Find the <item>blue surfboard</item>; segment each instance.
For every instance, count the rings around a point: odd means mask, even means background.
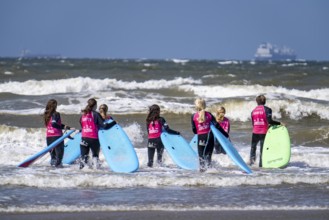
[[[75,160],[80,157],[81,153],[80,148],[81,136],[81,132],[80,132],[76,134],[75,134],[73,138],[68,140],[65,144],[64,147],[64,153],[62,161],[63,164],[70,164],[74,163]]]
[[[128,173],[135,172],[139,167],[139,163],[137,155],[131,142],[129,138],[125,132],[120,125],[116,124],[111,128],[107,130],[99,130],[99,139],[102,151],[107,162],[111,170],[115,172],[124,173]],[[113,122],[112,120],[108,120],[107,123]]]
[[[165,148],[173,161],[174,161],[175,164],[184,169],[191,170],[198,170],[199,168],[199,161],[198,156],[193,150],[190,146],[188,142],[180,135],[170,134],[169,133],[164,131],[161,135],[161,139]]]
[[[194,135],[194,136],[190,142],[190,145],[193,150],[198,154],[198,150],[196,149],[198,149],[197,145],[198,135]]]
[[[17,166],[19,167],[27,167],[34,163],[35,161],[39,159],[54,148],[61,142],[71,134],[75,131],[73,130],[71,130],[64,134],[63,135],[63,136],[59,138],[51,144],[39,152],[33,155],[22,162]]]
[[[236,165],[237,165],[248,174],[252,173],[252,172],[248,166],[241,157],[237,151],[234,147],[230,140],[223,135],[212,123],[211,125],[211,129],[215,137],[219,142],[226,152],[226,153],[233,161]]]

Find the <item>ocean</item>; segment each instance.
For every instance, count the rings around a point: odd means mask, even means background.
[[[254,210],[258,211],[279,210],[329,210],[329,204],[329,62],[308,61],[304,60],[276,62],[202,60],[181,60],[177,59],[159,60],[86,59],[8,58],[0,58],[0,213],[42,213],[98,211],[201,211]],[[213,113],[220,105],[226,108],[226,115],[231,121],[230,139],[244,160],[248,161],[249,157],[252,128],[250,118],[251,111],[256,106],[255,97],[263,93],[267,99],[266,105],[273,109],[273,119],[286,123],[291,139],[291,161],[285,169],[262,169],[257,166],[250,167],[253,172],[250,176],[244,173],[225,155],[213,154],[213,166],[204,173],[184,170],[177,167],[165,151],[163,166],[147,167],[147,138],[145,121],[149,105],[158,104],[161,108],[161,113],[172,129],[179,131],[189,143],[193,136],[190,119],[191,115],[194,111],[194,100],[198,97],[205,98],[207,105],[207,110]],[[46,146],[45,130],[42,120],[42,114],[47,101],[52,98],[58,101],[58,110],[61,114],[63,123],[80,130],[79,121],[81,109],[85,107],[88,99],[97,98],[98,104],[107,104],[111,115],[123,128],[134,145],[140,164],[138,172],[127,174],[114,173],[108,167],[102,154],[100,154],[102,165],[99,170],[79,169],[78,165],[65,165],[63,169],[55,169],[50,167],[48,154],[28,168],[17,168],[19,163]]]

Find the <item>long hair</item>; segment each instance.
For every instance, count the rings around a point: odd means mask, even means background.
[[[149,107],[149,111],[148,115],[146,119],[147,125],[148,125],[153,121],[155,121],[159,119],[160,117],[160,107],[157,105],[155,104]]]
[[[102,104],[99,106],[99,110],[100,114],[104,120],[105,120],[107,116],[108,106],[106,104]]]
[[[88,103],[86,107],[84,107],[86,108],[82,110],[82,113],[86,114],[91,112],[96,105],[97,105],[97,101],[93,98],[90,98],[87,103]]]
[[[43,115],[44,121],[45,126],[47,126],[51,118],[52,114],[56,112],[57,105],[57,101],[54,99],[50,99],[47,103],[45,110]]]
[[[226,109],[222,106],[218,108],[216,112],[216,118],[217,122],[220,121],[222,121],[224,118],[225,113],[226,115]]]
[[[195,107],[196,109],[199,113],[198,122],[201,123],[205,122],[205,111],[206,105],[205,100],[201,98],[197,98],[195,101]]]

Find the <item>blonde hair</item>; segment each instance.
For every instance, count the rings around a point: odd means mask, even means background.
[[[206,104],[205,100],[201,98],[197,98],[195,101],[195,107],[196,109],[199,113],[198,122],[201,123],[205,122],[205,112]]]
[[[226,112],[226,109],[222,106],[218,108],[216,112],[216,120],[218,121],[222,121],[224,117],[221,116],[221,113],[224,113],[225,116]]]

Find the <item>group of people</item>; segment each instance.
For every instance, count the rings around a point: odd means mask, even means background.
[[[224,107],[220,107],[216,112],[215,118],[210,112],[206,111],[206,103],[204,99],[198,98],[195,101],[195,108],[196,112],[191,116],[191,124],[193,133],[197,135],[197,149],[199,158],[200,172],[206,171],[211,165],[211,160],[213,152],[217,155],[221,153],[226,154],[220,143],[215,139],[210,127],[212,123],[225,137],[229,138],[230,126],[229,118],[225,117],[226,111]],[[80,161],[80,169],[90,164],[89,153],[91,149],[92,155],[92,164],[98,168],[99,160],[100,144],[98,138],[98,129],[109,129],[117,123],[111,116],[107,114],[109,108],[104,104],[100,105],[99,112],[96,111],[97,107],[97,101],[92,98],[89,99],[86,107],[82,110],[82,114],[80,120],[82,139],[80,145],[81,156]],[[258,143],[260,143],[259,167],[262,167],[261,155],[266,133],[270,125],[284,125],[272,119],[272,109],[266,106],[266,99],[264,95],[260,95],[256,97],[257,105],[251,113],[251,119],[253,127],[249,165],[253,165],[256,160],[256,152]],[[166,121],[160,114],[160,107],[155,104],[150,106],[146,120],[146,126],[148,137],[147,150],[148,148],[148,160],[147,167],[153,167],[155,152],[157,152],[157,163],[161,165],[164,148],[161,138],[161,133],[164,130],[171,134],[180,135],[180,132],[170,129]],[[62,136],[62,129],[74,129],[62,123],[60,115],[56,110],[57,106],[57,101],[53,99],[48,101],[44,114],[44,122],[47,129],[47,145],[49,145],[57,139]],[[64,150],[64,142],[62,142],[50,152],[51,156],[51,165],[57,167],[62,167],[62,161]],[[112,123],[105,123],[110,119]]]
[[[95,168],[99,167],[99,161],[100,143],[98,137],[98,129],[109,129],[114,126],[116,122],[111,116],[107,114],[108,106],[105,104],[100,105],[99,112],[96,111],[97,107],[97,102],[94,98],[88,99],[87,106],[82,110],[82,114],[80,118],[81,132],[81,137],[82,135],[80,146],[81,155],[80,160],[80,169],[84,168],[87,165],[91,166],[91,163]],[[47,145],[49,145],[55,141],[63,135],[62,129],[70,129],[74,130],[76,129],[63,124],[61,121],[60,113],[56,111],[57,107],[57,101],[51,98],[48,102],[44,112],[44,121],[46,128],[46,133]],[[58,168],[63,168],[62,161],[64,153],[64,141],[63,141],[55,147],[50,153],[51,157],[51,165]],[[90,161],[89,156],[90,150],[92,153],[92,161]],[[111,119],[111,123],[105,123]]]

